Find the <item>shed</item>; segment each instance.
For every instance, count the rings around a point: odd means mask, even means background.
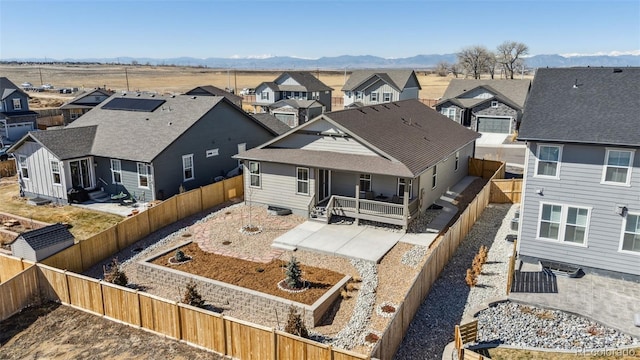
[[[11,244],[12,255],[32,261],[40,261],[61,251],[74,244],[74,237],[69,231],[65,225],[58,223],[52,225],[22,233]]]

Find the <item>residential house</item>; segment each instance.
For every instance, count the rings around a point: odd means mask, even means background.
[[[37,113],[33,111],[29,110],[29,103],[28,105],[29,96],[6,77],[0,77],[0,144],[11,144],[18,140],[28,132],[37,129]]]
[[[436,105],[436,111],[465,126],[481,133],[497,133],[510,134],[516,131],[522,118],[524,105],[532,82],[528,80],[465,79],[452,79],[443,96]]]
[[[637,126],[640,110],[640,67],[630,68],[541,68],[536,73],[526,105],[518,139],[527,141],[526,163],[518,246],[520,258],[528,262],[543,260],[565,263],[614,275],[633,276],[640,281],[640,164],[640,131]]]
[[[72,122],[82,115],[95,107],[114,94],[114,91],[100,88],[93,89],[84,91],[73,99],[64,104],[60,107],[64,120],[64,124],[68,124]]]
[[[399,225],[405,227],[419,212],[423,211],[452,186],[468,174],[468,159],[474,155],[475,140],[480,135],[453,122],[416,99],[326,113],[262,145],[234,156],[243,160],[245,179],[245,202],[287,209],[302,216],[321,215],[341,215]]]
[[[294,71],[289,71],[282,74],[272,82],[264,82],[256,87],[256,100],[252,105],[256,108],[256,112],[269,112],[269,105],[273,104],[281,100],[291,99],[296,100],[315,100],[324,106],[323,112],[331,111],[332,89],[323,83],[310,72]]]
[[[283,99],[285,100],[280,100],[268,106],[269,113],[291,128],[307,122],[313,118],[323,113],[325,107],[319,101],[311,100]]]
[[[24,137],[10,149],[17,159],[21,193],[28,197],[38,197],[62,203],[68,202],[68,192],[71,188],[90,191],[96,189],[107,194],[131,196],[139,201],[149,201],[168,198],[182,190],[188,190],[212,183],[239,165],[231,156],[273,138],[276,134],[224,97],[179,95],[160,96],[129,93],[113,96],[63,129],[32,132]]]
[[[282,135],[292,129],[288,125],[281,121],[273,115],[266,113],[258,113],[256,114],[251,114],[251,116],[278,135]]]
[[[342,89],[344,93],[344,104],[345,108],[371,105],[409,99],[418,99],[421,87],[415,72],[412,70],[386,70],[382,71],[374,70],[357,70],[352,72]]]
[[[47,258],[73,245],[74,243],[74,237],[69,231],[65,225],[58,223],[37,229],[28,231],[21,234],[10,244],[12,255],[17,257],[36,262]]]
[[[211,85],[206,85],[204,86],[199,86],[186,92],[187,95],[206,96],[224,96],[234,104],[242,109],[243,98],[230,92]]]

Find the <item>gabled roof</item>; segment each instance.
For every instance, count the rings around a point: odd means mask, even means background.
[[[91,108],[101,103],[95,101],[78,104],[77,102],[89,96],[95,96],[95,93],[98,93],[104,96],[109,97],[113,95],[114,91],[104,89],[96,88],[98,89],[86,90],[82,92],[82,93],[75,97],[71,100],[60,106],[60,109],[66,109],[87,108]]]
[[[640,131],[638,125],[640,110],[640,67],[626,67],[624,68],[542,68],[537,70],[525,108],[524,116],[519,131],[518,139],[525,140],[587,143],[592,144],[640,146]]]
[[[12,152],[16,150],[26,141],[32,139],[40,144],[47,149],[60,160],[72,159],[91,155],[92,146],[96,132],[97,126],[86,126],[88,127],[70,128],[54,129],[43,131],[34,131],[30,132],[12,146],[10,150]]]
[[[442,98],[438,103],[438,105],[443,103],[452,98],[459,98],[463,95],[473,90],[480,88],[484,88],[496,96],[500,95],[503,99],[507,99],[511,102],[516,105],[518,109],[522,109],[524,105],[531,84],[531,80],[507,80],[485,79],[452,79],[449,84]]]
[[[414,70],[354,70],[343,86],[342,91],[352,91],[359,87],[359,86],[373,77],[376,77],[387,83],[391,86],[400,91],[406,87],[406,85],[412,76],[416,76]],[[421,89],[420,85],[418,89]]]
[[[268,106],[269,108],[274,109],[280,108],[285,106],[289,106],[296,109],[304,109],[316,107],[322,107],[322,104],[315,100],[308,100],[288,99],[284,99],[276,102]]]
[[[244,99],[242,97],[229,92],[219,88],[212,85],[206,85],[202,86],[199,86],[186,92],[187,95],[201,95],[201,93],[197,91],[200,90],[213,96],[222,96],[227,98],[233,102],[240,102]],[[198,94],[195,93],[198,92]]]
[[[292,129],[290,127],[272,115],[267,113],[250,114],[250,115],[265,126],[269,128],[278,135],[283,134]]]
[[[303,87],[308,91],[329,91],[333,90],[317,78],[310,72],[306,71],[287,71],[280,75],[274,82],[274,83],[278,84],[279,80],[288,75],[290,77]]]
[[[12,82],[7,78],[5,77],[0,77],[0,92],[1,96],[0,100],[4,100],[5,99],[10,95],[15,92],[18,92],[24,94],[25,96],[29,96],[28,95]]]
[[[486,98],[452,98],[440,101],[437,105],[441,105],[447,102],[450,102],[459,106],[462,108],[466,108],[471,109],[476,107],[484,103],[496,100],[501,102],[507,105],[516,110],[522,110],[522,106],[519,106],[509,99],[503,96],[502,94],[493,92],[497,95]]]
[[[22,238],[27,242],[32,249],[37,250],[49,247],[53,245],[75,239],[74,237],[69,231],[66,226],[59,223],[22,233],[16,239]]]
[[[454,122],[417,100],[413,99],[378,105],[374,105],[339,111],[324,114],[257,148],[249,150],[237,156],[244,159],[291,163],[326,167],[335,169],[343,166],[345,170],[358,171],[407,177],[416,177],[451,154],[478,138],[479,134]],[[346,134],[378,154],[379,156],[358,155],[325,151],[314,151],[298,149],[276,149],[278,141],[297,131],[301,131],[319,121],[327,121],[333,124]]]

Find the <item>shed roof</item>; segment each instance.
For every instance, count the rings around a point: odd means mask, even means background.
[[[25,240],[33,250],[38,250],[49,247],[53,245],[75,239],[74,238],[65,225],[58,223],[23,233],[17,237],[17,239],[21,238]]]

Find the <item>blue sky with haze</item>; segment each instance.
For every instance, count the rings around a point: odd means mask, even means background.
[[[587,54],[619,52],[640,54],[640,0],[568,1],[403,1],[322,1],[318,0],[286,1],[196,1],[140,0],[60,1],[0,0],[0,59],[17,58],[72,58],[139,57],[166,58],[186,56],[199,58],[216,57],[239,57],[292,56],[307,58],[344,55],[372,55],[391,58],[428,54],[454,53],[466,46],[480,44],[492,49],[505,40],[521,41],[529,46],[531,54]]]

